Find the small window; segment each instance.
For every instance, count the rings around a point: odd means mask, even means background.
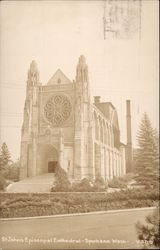
[[[70,160],[68,160],[67,172],[68,171],[69,173],[70,167]]]
[[[61,79],[59,78],[57,81],[58,85],[59,84],[61,83]]]
[[[68,160],[68,169],[70,166],[70,160]]]

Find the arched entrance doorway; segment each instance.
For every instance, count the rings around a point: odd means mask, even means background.
[[[54,173],[55,171],[56,166],[59,160],[59,157],[57,149],[51,145],[47,144],[43,145],[41,144],[40,143],[38,147],[37,160],[37,166],[38,174],[47,173]]]
[[[51,161],[53,160],[49,161],[48,162],[48,173],[55,173],[55,169],[58,162],[56,161]]]

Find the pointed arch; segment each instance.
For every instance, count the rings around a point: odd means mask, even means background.
[[[96,140],[99,140],[99,127],[98,118],[96,114],[96,112],[94,112],[94,125],[95,131],[95,135],[94,135]]]
[[[102,143],[104,139],[103,130],[103,126],[101,117],[99,115],[98,119],[99,121],[100,135],[100,140]]]
[[[107,130],[105,121],[103,119],[103,123],[104,137],[104,143],[107,144]]]

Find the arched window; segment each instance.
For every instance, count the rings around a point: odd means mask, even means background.
[[[58,77],[57,83],[60,84],[61,83],[61,79],[59,78]]]
[[[100,130],[100,141],[103,142],[103,127],[101,118],[99,116],[99,120]]]
[[[98,140],[99,140],[99,130],[98,119],[96,113],[94,113],[94,117],[95,131],[95,139]]]
[[[108,126],[108,143],[110,147],[111,145],[111,129],[109,124]]]
[[[104,138],[104,143],[107,144],[107,131],[105,121],[103,119],[103,124]]]

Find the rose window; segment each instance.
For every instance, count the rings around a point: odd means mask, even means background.
[[[71,104],[69,100],[66,96],[60,94],[58,95],[52,96],[47,102],[44,108],[44,112],[45,116],[49,122],[51,122],[53,126],[58,126],[63,124],[70,116],[72,108]]]

